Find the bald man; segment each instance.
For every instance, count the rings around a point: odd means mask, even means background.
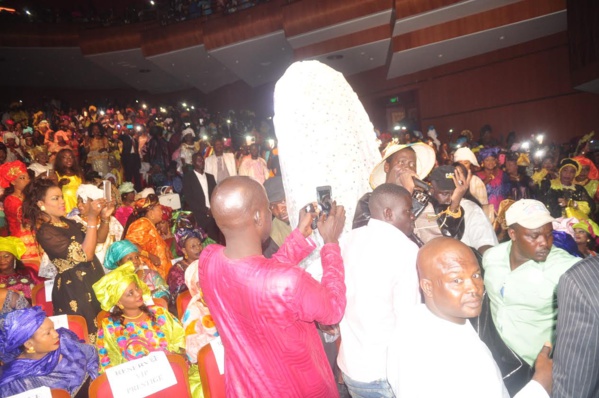
[[[388,352],[388,377],[397,398],[435,398],[440,397],[481,398],[508,398],[509,394],[503,382],[501,373],[489,350],[480,339],[468,319],[479,315],[482,306],[484,289],[480,266],[470,248],[461,242],[450,238],[437,238],[424,245],[418,253],[417,263],[420,285],[426,304],[416,306],[406,320],[412,327],[399,329],[397,341],[393,343]],[[551,372],[552,364],[549,358],[550,345],[542,349],[536,360],[536,372],[533,380],[514,396],[519,398],[548,397],[551,390]]]
[[[318,228],[325,244],[321,250],[323,274],[320,284],[297,264],[314,250],[315,243],[310,239],[312,215],[303,213],[299,224],[270,260],[262,256],[262,243],[269,237],[272,217],[266,193],[262,185],[248,177],[235,176],[223,180],[216,188],[212,196],[212,213],[227,242],[226,247],[211,244],[202,252],[199,262],[199,278],[204,297],[221,336],[226,353],[225,370],[226,397],[334,397],[338,395],[335,381],[314,323],[318,322],[324,325],[337,324],[341,319],[346,305],[343,264],[338,243],[345,220],[345,212],[342,206],[333,205],[328,217],[319,219]]]
[[[340,327],[342,338],[339,354],[337,361],[347,387],[352,396],[394,396],[391,388],[387,381],[386,362],[388,344],[392,339],[396,325],[400,324],[409,309],[420,302],[420,298],[416,268],[417,245],[408,238],[413,232],[415,218],[412,211],[412,201],[410,193],[404,188],[395,184],[386,183],[377,187],[370,196],[369,205],[371,217],[367,225],[353,230],[343,238],[341,243],[342,255],[345,267],[345,282],[347,290],[347,307]]]

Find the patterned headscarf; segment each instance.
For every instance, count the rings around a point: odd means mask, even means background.
[[[38,306],[34,307],[13,311],[6,314],[0,321],[0,358],[5,364],[11,362],[17,358],[22,352],[21,348],[26,341],[29,340],[46,319],[46,313]]]
[[[205,233],[200,228],[194,229],[182,228],[176,230],[174,236],[177,244],[178,250],[182,250],[187,240],[191,238],[197,238],[202,242],[206,237]]]
[[[582,166],[588,166],[589,168],[588,180],[599,180],[599,171],[593,162],[589,159],[585,157],[581,156],[576,156],[578,157],[571,158],[576,161]]]
[[[487,158],[491,156],[497,158],[499,153],[502,149],[495,147],[491,147],[493,148],[482,148],[478,153],[478,159],[481,163]]]
[[[119,301],[129,285],[134,282],[142,289],[144,302],[151,299],[151,292],[147,285],[141,281],[135,272],[135,268],[132,262],[127,262],[104,276],[97,282],[92,287],[100,304],[102,309],[109,312]]]
[[[5,163],[0,166],[0,186],[3,188],[8,188],[12,182],[16,180],[20,175],[28,173],[25,164],[22,162],[17,160],[15,161]]]
[[[155,194],[151,194],[146,197],[147,198],[142,198],[135,201],[134,204],[134,211],[138,214],[142,211],[149,208],[150,207],[155,205],[158,204],[158,198]]]
[[[19,260],[20,260],[22,255],[26,252],[26,247],[23,241],[16,237],[8,236],[10,237],[0,237],[0,252],[9,252]]]
[[[130,253],[139,252],[138,248],[134,244],[128,240],[124,239],[119,241],[114,242],[109,248],[106,253],[104,261],[104,266],[106,269],[113,270],[118,267],[118,262]]]
[[[593,221],[588,219],[586,220],[582,220],[572,226],[572,228],[577,229],[581,229],[588,233],[592,238],[596,240],[599,239],[599,225],[598,225]]]
[[[581,164],[577,161],[571,158],[565,158],[560,161],[560,162],[558,166],[558,173],[561,173],[562,169],[569,166],[574,167],[576,170],[576,174],[574,175],[578,176],[580,174],[581,168]]]

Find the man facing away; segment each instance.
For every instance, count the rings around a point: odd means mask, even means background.
[[[530,199],[521,199],[513,204],[506,212],[506,219],[510,241],[502,243],[486,251],[483,258],[483,267],[485,271],[485,288],[490,300],[491,313],[495,327],[504,342],[532,367],[539,349],[548,341],[553,342],[556,323],[558,313],[556,292],[559,279],[578,259],[553,245],[552,224],[553,218],[543,203]]]
[[[345,280],[347,291],[347,308],[340,326],[342,339],[338,360],[339,367],[342,371],[345,383],[352,397],[393,397],[393,392],[387,381],[386,362],[388,344],[391,340],[396,327],[402,324],[407,311],[420,302],[420,297],[416,267],[417,245],[408,238],[413,232],[415,218],[412,212],[412,201],[410,193],[404,188],[394,184],[385,183],[376,188],[369,199],[370,219],[367,225],[353,230],[342,239],[341,245],[346,274]]]
[[[323,274],[320,284],[297,264],[314,250],[315,244],[310,240],[312,215],[303,212],[298,228],[292,232],[278,251],[270,260],[262,257],[262,244],[269,236],[272,218],[266,193],[261,184],[247,177],[236,176],[222,181],[214,190],[212,213],[227,242],[227,246],[210,245],[202,252],[199,262],[199,278],[204,297],[221,335],[226,354],[225,369],[226,392],[228,397],[334,397],[338,395],[335,381],[314,323],[329,325],[338,323],[342,318],[346,305],[343,264],[338,243],[345,220],[345,212],[342,206],[333,205],[329,215],[318,220],[318,230],[325,243],[321,250]]]
[[[388,377],[397,398],[428,398],[449,397],[472,398],[508,398],[509,394],[503,382],[501,373],[488,348],[480,339],[468,320],[479,315],[482,307],[484,287],[480,267],[476,258],[470,248],[458,240],[442,237],[430,241],[420,249],[417,259],[417,268],[425,303],[414,307],[412,313],[405,317],[388,352]],[[536,371],[533,379],[514,397],[521,398],[546,398],[551,390],[551,371],[552,365],[549,355],[551,348],[547,343],[536,357]]]

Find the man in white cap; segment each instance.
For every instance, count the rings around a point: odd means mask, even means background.
[[[373,170],[370,176],[370,184],[373,189],[384,183],[392,183],[404,187],[413,196],[413,212],[416,217],[414,232],[412,238],[419,246],[436,237],[444,236],[449,237],[459,237],[463,231],[463,212],[460,206],[461,199],[465,193],[469,184],[470,173],[466,176],[460,171],[455,174],[456,188],[449,205],[435,207],[429,202],[430,198],[425,184],[421,182],[431,171],[435,163],[435,152],[429,145],[420,142],[407,145],[392,145],[387,148],[382,159]],[[358,228],[367,224],[370,217],[368,208],[369,192],[359,200],[353,221],[353,228]]]
[[[487,250],[483,258],[483,265],[485,272],[485,287],[490,300],[493,321],[502,340],[532,367],[536,357],[545,342],[554,341],[557,315],[556,291],[559,279],[578,259],[553,245],[552,224],[553,218],[542,202],[530,199],[523,199],[514,203],[506,212],[506,219],[510,240]]]
[[[482,180],[473,173],[469,186],[470,193],[478,200],[490,221],[493,222],[494,218],[494,210],[492,206],[489,206],[486,187]],[[462,147],[457,149],[453,155],[453,160],[464,165],[469,171],[473,167],[471,166],[480,167],[476,157],[470,148],[466,147]]]

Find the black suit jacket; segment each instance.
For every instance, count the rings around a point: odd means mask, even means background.
[[[560,277],[558,288],[558,317],[556,333],[556,341],[553,356],[553,388],[552,397],[559,398],[576,398],[599,397],[599,257],[588,257],[576,264]]]
[[[138,152],[137,142],[134,138],[127,134],[123,134],[119,136],[119,140],[122,142],[122,148],[121,157],[124,162],[129,161],[135,161],[140,162],[140,158]],[[131,153],[132,146],[134,150],[134,153]]]
[[[189,210],[191,210],[198,225],[213,239],[218,241],[218,230],[214,221],[208,209],[205,204],[205,196],[200,183],[194,171],[190,170],[184,174],[183,181],[183,196]],[[207,178],[208,192],[209,197],[211,196],[216,186],[216,182],[213,175],[206,173],[205,174]]]

